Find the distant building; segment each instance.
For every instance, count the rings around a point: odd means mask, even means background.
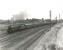
[[[48,19],[45,19],[45,22],[50,22],[52,20]]]
[[[26,21],[33,23],[37,23],[41,22],[41,19],[31,18],[33,19],[26,19]]]

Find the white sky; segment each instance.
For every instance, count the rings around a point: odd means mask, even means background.
[[[25,12],[27,12],[28,16],[28,18],[40,18],[44,17],[45,18],[49,18],[49,10],[52,10],[52,18],[55,18],[56,16],[59,17],[59,12],[61,15],[61,19],[63,15],[63,1],[61,0],[0,0],[0,19],[6,19],[4,20],[9,19],[15,14],[17,14],[24,11]]]

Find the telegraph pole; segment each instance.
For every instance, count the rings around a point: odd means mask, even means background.
[[[49,11],[50,15],[50,30],[51,28],[51,10]]]
[[[13,22],[11,22],[14,26],[14,15],[11,20]]]
[[[60,21],[60,12],[59,14],[59,23]]]
[[[55,19],[56,21],[57,24],[57,15]]]

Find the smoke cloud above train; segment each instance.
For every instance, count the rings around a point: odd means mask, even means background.
[[[21,13],[13,15],[14,16],[10,19],[14,21],[15,20],[25,20],[27,16],[27,13],[25,12],[21,12]]]

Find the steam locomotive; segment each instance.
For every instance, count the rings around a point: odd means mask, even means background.
[[[32,24],[34,23],[30,24],[21,24],[9,25],[7,31],[9,33],[20,31],[27,29],[34,28],[34,27],[38,27],[48,25],[52,24],[50,25],[53,25],[57,23],[55,22],[51,22],[53,23],[47,22],[43,22],[45,23],[40,23]]]

